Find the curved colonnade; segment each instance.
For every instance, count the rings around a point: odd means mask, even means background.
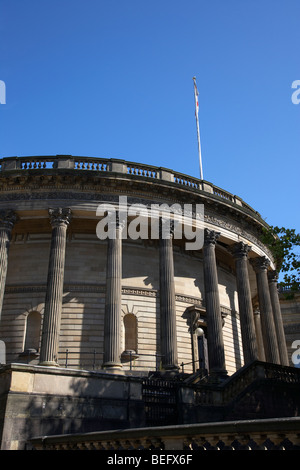
[[[34,359],[38,364],[54,366],[62,363],[63,351],[73,351],[77,361],[87,352],[97,351],[102,369],[119,372],[131,368],[133,357],[135,370],[145,371],[157,366],[170,371],[178,370],[182,363],[186,363],[185,371],[198,369],[200,354],[196,330],[202,327],[208,352],[202,357],[211,375],[223,376],[256,359],[278,364],[289,365],[278,297],[276,268],[268,249],[260,240],[261,230],[266,224],[257,212],[239,198],[210,184],[166,169],[112,159],[97,159],[67,156],[6,158],[2,160],[0,176],[0,306],[1,310],[0,337],[6,344],[7,356],[10,362],[22,361],[32,345]],[[115,226],[117,236],[101,240],[97,235],[97,224],[106,216],[96,211],[102,203],[114,208],[118,217],[121,197],[131,206],[141,204],[146,209],[156,205],[203,207],[200,228],[204,241],[200,248],[186,250],[186,239],[173,236],[141,239],[129,239],[117,217]],[[40,326],[28,323],[29,315],[40,312]],[[193,208],[189,222],[195,231],[196,213]]]

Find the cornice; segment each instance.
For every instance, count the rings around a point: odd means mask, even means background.
[[[236,203],[231,200],[237,197],[223,197],[219,194],[230,194],[216,188],[216,192],[203,190],[198,187],[180,184],[171,181],[132,174],[109,172],[95,172],[86,170],[64,169],[45,169],[0,171],[0,200],[3,200],[3,194],[28,191],[33,192],[45,191],[87,193],[91,192],[96,193],[110,192],[126,194],[144,198],[146,194],[152,200],[165,200],[182,203],[204,203],[211,206],[215,206],[218,210],[223,210],[238,214],[238,216],[261,227],[267,225],[257,212],[244,203]],[[215,187],[210,183],[203,186]]]

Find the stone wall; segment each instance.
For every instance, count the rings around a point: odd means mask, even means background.
[[[59,362],[62,366],[67,362],[69,367],[100,368],[103,358],[106,263],[106,241],[100,241],[94,233],[72,232],[67,241],[62,315],[60,333]],[[9,256],[9,264],[0,330],[1,338],[6,342],[7,362],[37,362],[37,356],[29,357],[23,354],[26,334],[26,320],[29,312],[38,312],[43,318],[50,242],[50,233],[18,233],[12,239]],[[133,242],[127,240],[123,242],[122,317],[130,313],[136,316],[138,328],[138,354],[131,366],[133,370],[146,371],[155,368],[160,362],[160,358],[155,356],[160,354],[159,275],[158,246],[142,243],[141,241]],[[192,372],[193,366],[192,343],[190,317],[186,310],[190,305],[202,303],[204,294],[203,268],[201,256],[184,252],[175,246],[174,251],[174,268],[177,318],[178,364],[184,363],[185,372]],[[226,266],[221,256],[220,265],[218,269],[220,300],[225,315],[224,334],[226,365],[229,374],[233,373],[243,364],[235,278],[230,267]],[[130,366],[128,359],[123,358],[123,367],[128,370]],[[122,325],[122,343],[124,347],[124,325]]]
[[[297,364],[294,364],[292,356],[300,349],[300,294],[298,291],[291,296],[288,292],[280,294],[280,303],[284,326],[285,334],[287,345],[290,364],[292,366],[300,367],[300,355],[294,359],[297,360]]]
[[[145,425],[144,412],[144,406],[142,400],[142,387],[141,382],[138,378],[117,376],[106,373],[97,374],[81,371],[77,372],[60,368],[34,367],[22,365],[12,365],[0,369],[0,434],[1,450],[19,450],[23,449],[28,438],[43,435],[52,435],[58,433],[71,433],[120,428],[138,427]]]

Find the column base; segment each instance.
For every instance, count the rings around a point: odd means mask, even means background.
[[[178,366],[172,365],[174,366],[163,366],[163,368],[160,372],[163,377],[165,378],[169,378],[176,377],[180,372],[180,370]]]
[[[120,363],[109,362],[102,365],[102,369],[107,372],[110,373],[120,374],[124,374],[124,371],[121,363]]]
[[[55,361],[44,361],[37,364],[40,366],[55,367],[60,367],[60,365]]]

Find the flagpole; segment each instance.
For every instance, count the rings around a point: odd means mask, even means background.
[[[198,98],[198,92],[196,82],[196,77],[193,77],[194,85],[195,108],[196,123],[197,131],[198,149],[199,157],[200,175],[200,179],[203,180],[203,179],[202,158],[201,153],[200,132],[199,127],[199,122],[198,113],[199,109]]]

